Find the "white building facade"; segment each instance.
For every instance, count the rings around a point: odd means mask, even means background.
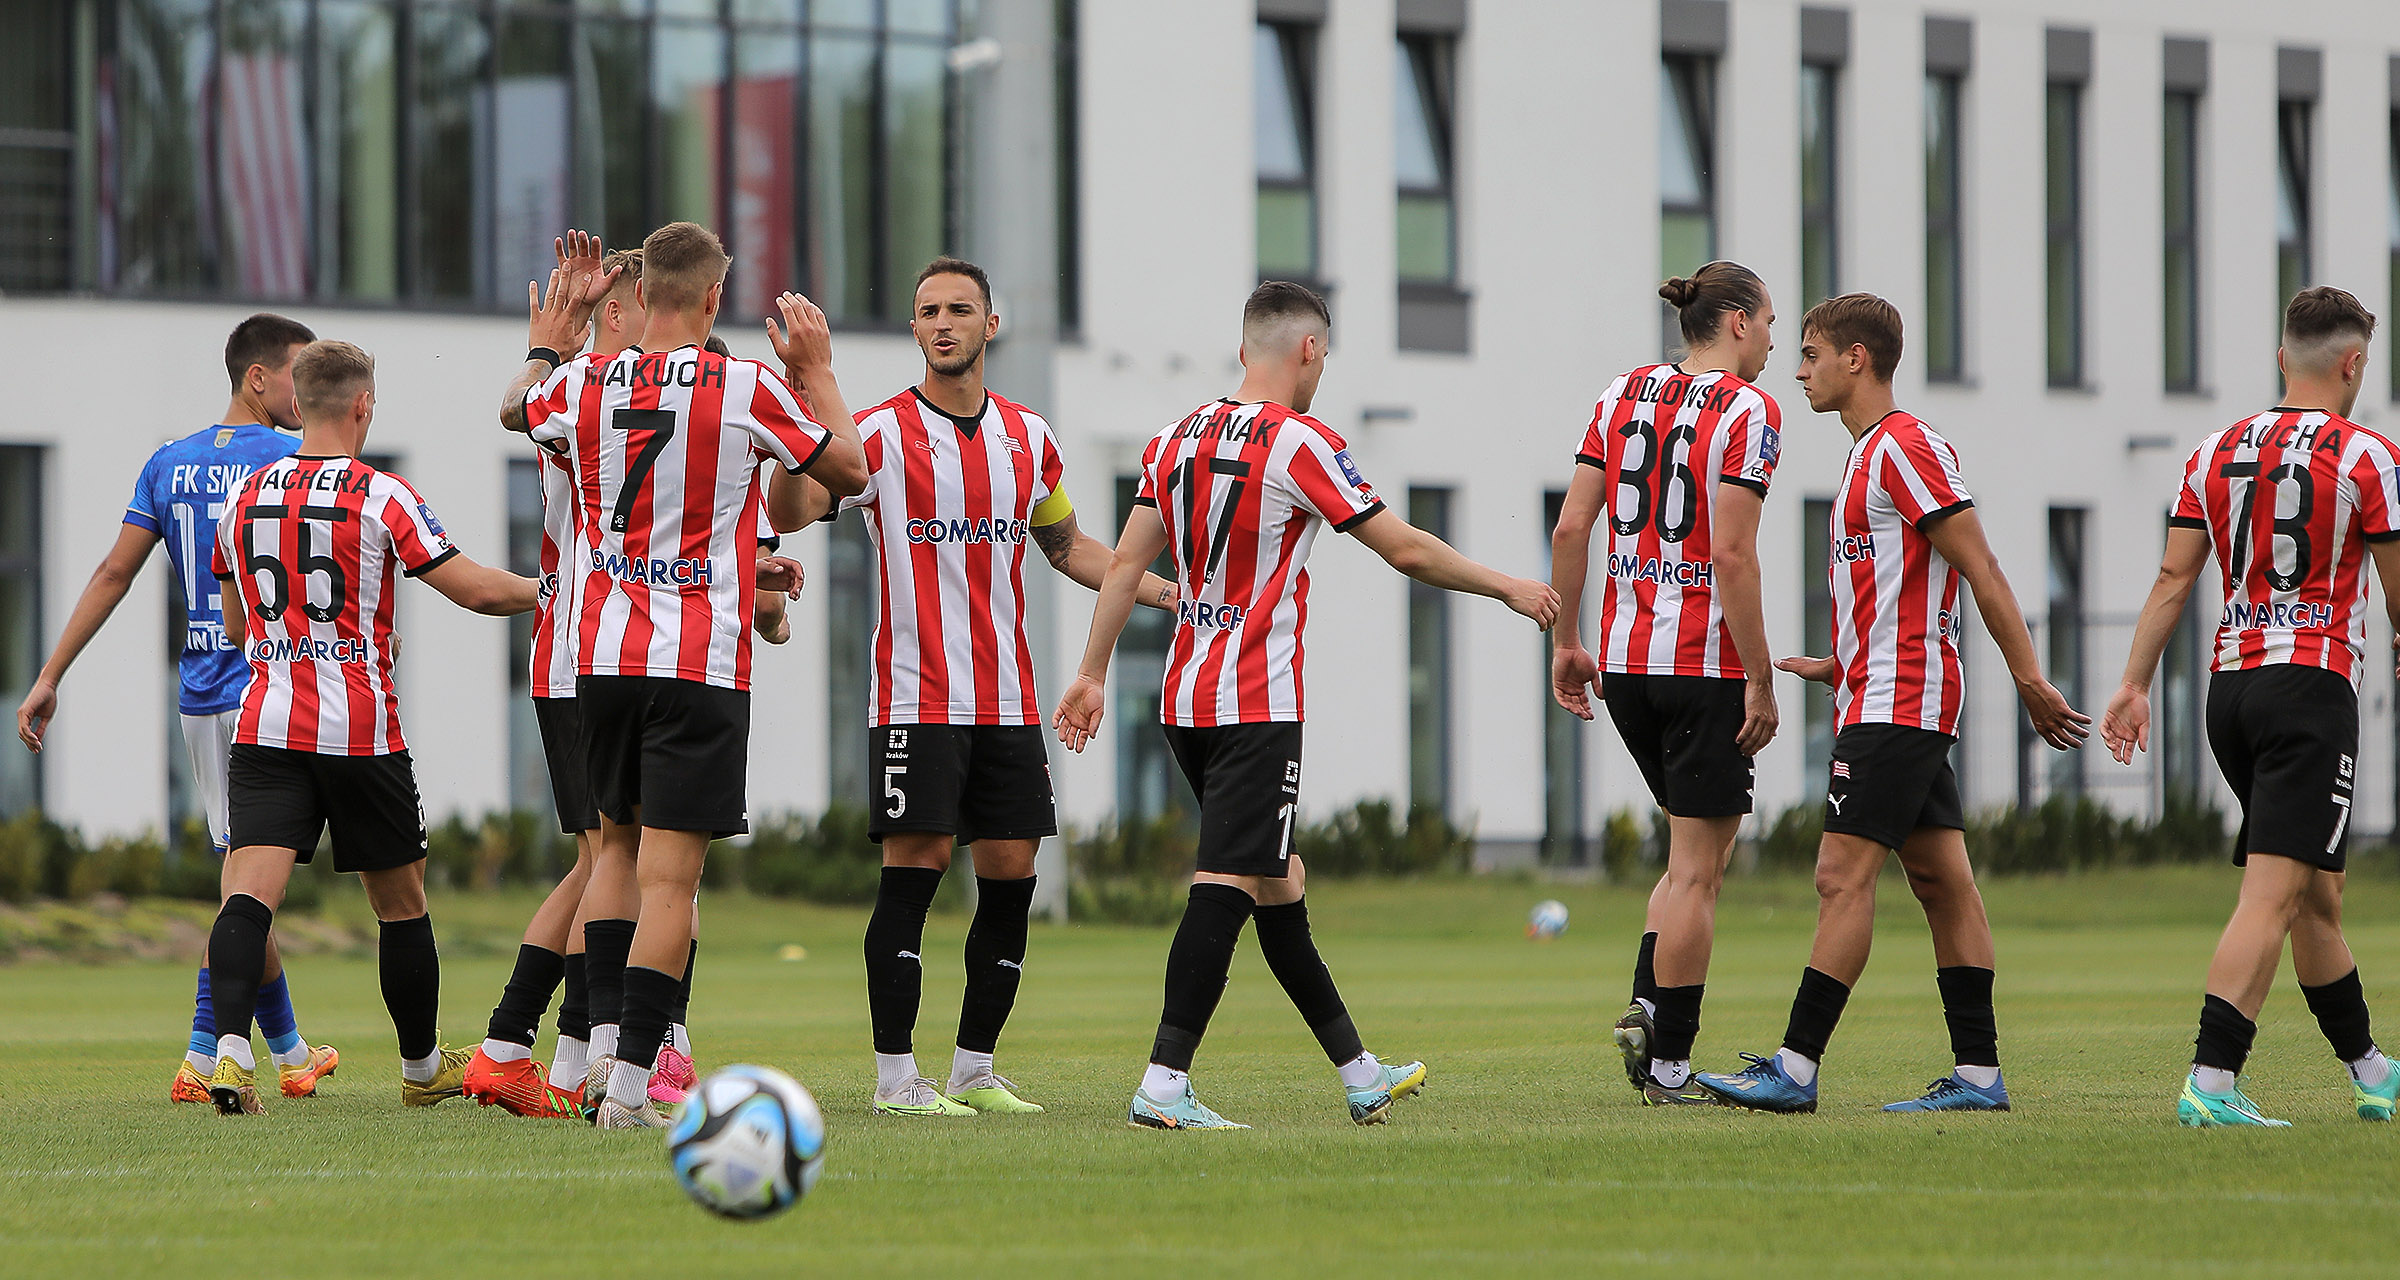
[[[1050,416],[1085,527],[1113,535],[1147,436],[1237,382],[1238,307],[1262,276],[1311,280],[1334,305],[1334,351],[1317,407],[1392,506],[1504,570],[1546,573],[1550,518],[1595,398],[1614,374],[1661,354],[1660,278],[1721,256],[1755,267],[1775,294],[1778,351],[1761,383],[1783,403],[1785,450],[1760,536],[1774,649],[1823,651],[1825,513],[1848,442],[1837,421],[1811,416],[1790,378],[1804,307],[1832,291],[1880,292],[1908,317],[1899,400],[1950,437],[2055,681],[2095,716],[2116,684],[2183,458],[2204,433],[2275,403],[2279,308],[2304,283],[2348,287],[2387,320],[2356,418],[2389,430],[2400,389],[2400,7],[2364,0],[2266,8],[2223,0],[1798,4],[1788,0],[819,0],[586,0],[580,4],[303,0],[253,6],[165,0],[64,0],[0,62],[0,344],[18,363],[0,433],[0,689],[13,709],[105,549],[148,451],[214,421],[225,333],[250,311],[274,309],[377,354],[380,410],[372,439],[477,559],[522,563],[535,516],[527,446],[497,428],[493,407],[523,352],[522,287],[570,223],[628,242],[673,216],[725,227],[736,261],[724,336],[755,356],[768,292],[797,286],[834,313],[843,390],[860,409],[910,384],[921,361],[898,323],[917,265],[943,249],[987,258],[1004,318],[993,385]],[[1546,641],[1496,603],[1417,589],[1345,538],[1327,537],[1313,562],[1306,809],[1318,815],[1367,797],[1438,806],[1475,829],[1493,859],[1584,859],[1608,813],[1651,803],[1606,722],[1578,727],[1548,705]],[[178,807],[168,577],[150,570],[67,678],[49,751],[0,753],[0,799],[100,833],[159,828]],[[873,597],[858,529],[839,525],[794,539],[810,577],[790,644],[757,660],[752,811],[863,803],[864,639]],[[513,630],[422,592],[400,606],[402,707],[430,816],[546,803]],[[2083,790],[2125,811],[2217,786],[2197,725],[2197,631],[2177,640],[2155,757],[2135,770],[2030,744],[1997,652],[1972,623],[1962,778],[1977,809]],[[1081,826],[1170,806],[1179,787],[1149,713],[1161,633],[1136,626],[1120,656],[1110,719],[1090,753],[1052,760],[1064,818]],[[1823,698],[1785,682],[1783,734],[1758,761],[1761,812],[1815,800],[1827,734]],[[2364,679],[2359,829],[2395,826],[2394,680],[2380,660]],[[1036,652],[1051,702],[1081,647],[1091,597],[1037,565]]]

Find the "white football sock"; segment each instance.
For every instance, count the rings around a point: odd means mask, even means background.
[[[438,1073],[441,1061],[441,1053],[438,1045],[433,1052],[419,1059],[403,1058],[402,1071],[404,1080],[421,1084],[433,1080]]]
[[[2358,1083],[2370,1088],[2379,1087],[2384,1083],[2392,1066],[2391,1062],[2381,1053],[2379,1048],[2371,1048],[2365,1057],[2346,1064],[2353,1079]]]
[[[2236,1072],[2194,1065],[2191,1078],[2201,1091],[2213,1094],[2225,1094],[2234,1090],[2237,1083]]]
[[[633,1063],[620,1059],[614,1067],[608,1085],[608,1096],[628,1108],[638,1109],[647,1103],[649,1080],[655,1065]]]
[[[1819,1064],[1788,1048],[1780,1048],[1776,1056],[1784,1072],[1794,1083],[1804,1087],[1813,1084],[1816,1078]]]
[[[1989,1089],[1997,1083],[2000,1077],[2000,1069],[1995,1066],[1960,1064],[1954,1067],[1954,1074],[1960,1079],[1980,1089]]]
[[[1652,1081],[1667,1089],[1679,1089],[1689,1082],[1691,1071],[1690,1060],[1675,1060],[1653,1059],[1650,1070]]]
[[[589,1054],[591,1059],[614,1055],[618,1044],[620,1025],[616,1024],[603,1024],[590,1027]]]
[[[1147,1067],[1141,1087],[1142,1092],[1153,1102],[1163,1104],[1170,1103],[1180,1098],[1186,1090],[1189,1074],[1152,1063]]]
[[[993,1072],[993,1054],[955,1048],[949,1084],[952,1091],[965,1087],[979,1077]]]
[[[309,1059],[312,1051],[304,1039],[297,1043],[293,1049],[287,1053],[272,1053],[271,1057],[278,1066],[304,1066]]]
[[[186,1059],[201,1075],[206,1076],[213,1073],[216,1065],[216,1055],[201,1053],[195,1050],[187,1051]]]
[[[670,1026],[670,1043],[677,1053],[688,1059],[693,1057],[687,1027],[679,1022]]]
[[[220,1057],[230,1055],[239,1066],[246,1070],[255,1070],[255,1062],[250,1043],[246,1036],[226,1035],[220,1037],[218,1043],[218,1053]]]
[[[912,1052],[897,1055],[875,1054],[878,1081],[877,1093],[887,1097],[897,1093],[915,1080],[920,1075]]]
[[[486,1057],[496,1063],[506,1063],[529,1060],[532,1052],[530,1046],[488,1038],[482,1043],[481,1050]]]
[[[552,1086],[567,1091],[574,1091],[580,1088],[589,1065],[589,1047],[587,1041],[561,1036],[557,1039],[549,1081]]]
[[[1351,1089],[1366,1088],[1381,1080],[1382,1066],[1372,1053],[1362,1052],[1358,1057],[1337,1067],[1337,1071],[1344,1086]]]

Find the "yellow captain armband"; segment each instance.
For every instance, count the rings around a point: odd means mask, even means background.
[[[1029,522],[1031,526],[1038,528],[1056,524],[1073,515],[1072,502],[1062,487],[1053,490],[1032,510]]]

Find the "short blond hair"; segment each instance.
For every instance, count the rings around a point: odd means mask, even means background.
[[[635,284],[642,278],[644,257],[641,247],[609,251],[601,263],[603,273],[614,270],[618,272],[606,296],[630,297]]]
[[[318,340],[303,348],[292,360],[292,376],[297,404],[304,417],[333,415],[345,412],[359,392],[374,389],[375,359],[358,345],[338,340]]]
[[[731,263],[718,237],[711,230],[692,222],[673,222],[650,233],[641,248],[645,304],[651,310],[690,311],[700,308],[710,288],[722,282]]]

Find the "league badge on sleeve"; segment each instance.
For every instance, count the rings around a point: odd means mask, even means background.
[[[417,506],[418,515],[429,531],[437,538],[447,542],[446,531],[427,503],[419,502]]]

